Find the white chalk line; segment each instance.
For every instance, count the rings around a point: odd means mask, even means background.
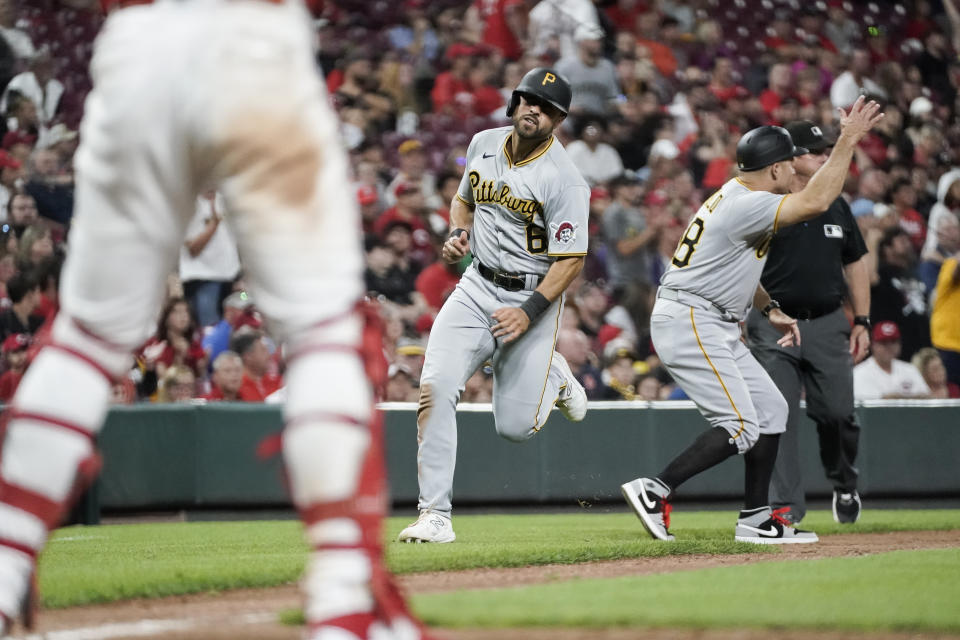
[[[222,621],[223,617],[209,617],[207,618],[177,619],[147,619],[125,623],[115,623],[74,629],[50,631],[11,638],[11,640],[109,640],[114,638],[147,637],[171,632],[184,631],[199,627],[206,626],[211,622]],[[277,620],[276,613],[251,613],[229,618],[232,623],[247,624],[251,625],[269,623]]]

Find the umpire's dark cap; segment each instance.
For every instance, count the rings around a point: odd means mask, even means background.
[[[824,134],[820,126],[808,120],[792,121],[784,126],[790,134],[795,145],[806,148],[812,153],[820,153],[833,146],[836,142]]]
[[[771,165],[809,152],[807,148],[796,146],[788,131],[782,127],[768,125],[752,129],[742,136],[737,145],[736,157],[739,170],[747,172],[756,171]]]

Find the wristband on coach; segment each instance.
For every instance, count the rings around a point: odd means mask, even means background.
[[[855,316],[853,322],[854,325],[859,325],[865,327],[869,332],[872,327],[872,323],[869,316]]]
[[[781,309],[780,303],[775,300],[771,299],[767,305],[766,305],[761,312],[762,316],[768,318],[770,313],[774,309]]]
[[[459,239],[461,233],[466,233],[469,241],[469,233],[466,229],[460,228],[456,228],[450,232],[448,238],[455,238]]]
[[[522,303],[519,308],[526,314],[531,322],[535,321],[539,317],[548,309],[551,303],[539,291],[534,291],[527,300]]]

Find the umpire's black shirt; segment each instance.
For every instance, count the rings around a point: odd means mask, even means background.
[[[811,220],[780,229],[772,239],[766,264],[760,281],[771,297],[779,302],[784,312],[797,319],[811,319],[832,312],[842,304],[847,289],[842,268],[867,254],[867,249],[848,204],[839,196],[825,212]]]

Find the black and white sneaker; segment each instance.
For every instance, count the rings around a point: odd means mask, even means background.
[[[818,537],[814,532],[796,529],[789,520],[783,517],[789,508],[772,510],[768,506],[757,509],[740,512],[735,531],[735,540],[739,542],[745,542],[757,544],[796,544],[813,543],[819,541]]]
[[[833,493],[832,508],[834,521],[843,524],[849,524],[856,523],[860,516],[862,505],[861,500],[856,490],[850,492],[840,489],[834,489]]]
[[[654,538],[665,541],[672,541],[676,538],[669,533],[670,515],[672,508],[668,501],[669,489],[655,479],[639,478],[620,486],[623,496],[641,521],[644,527]]]

